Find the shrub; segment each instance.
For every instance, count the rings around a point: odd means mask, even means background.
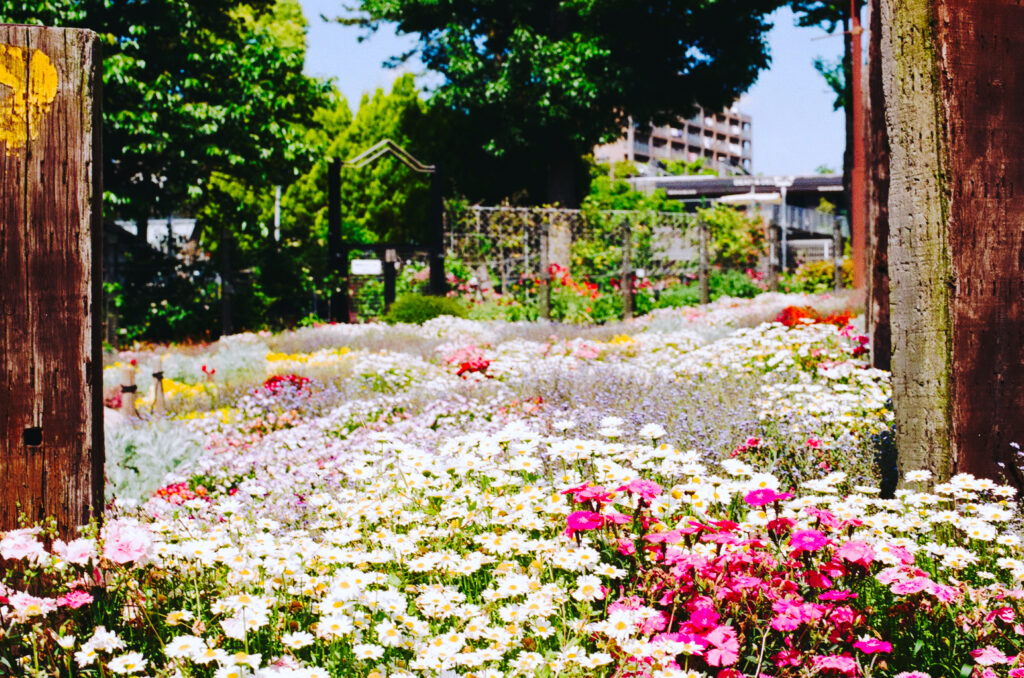
[[[468,310],[461,301],[454,298],[409,294],[398,298],[392,305],[385,317],[385,321],[389,324],[401,323],[420,324],[437,317],[446,315],[464,318],[468,317]]]
[[[780,283],[780,289],[787,292],[820,294],[828,292],[833,289],[834,264],[830,261],[812,261],[801,264],[790,276],[784,276]],[[851,258],[845,258],[842,265],[842,282],[844,287],[852,287],[852,262]]]

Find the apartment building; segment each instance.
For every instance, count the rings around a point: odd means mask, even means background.
[[[697,114],[672,126],[653,126],[648,129],[634,123],[623,137],[612,143],[594,147],[595,160],[602,163],[629,161],[642,166],[681,160],[690,162],[704,157],[708,165],[723,175],[752,173],[752,119],[734,106],[717,113],[699,108]]]

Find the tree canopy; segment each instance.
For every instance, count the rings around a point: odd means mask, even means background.
[[[770,60],[765,35],[770,27],[767,15],[783,3],[779,0],[693,0],[669,3],[628,0],[579,1],[503,0],[359,0],[356,10],[338,20],[372,29],[393,21],[401,32],[419,34],[419,54],[426,66],[446,78],[434,93],[434,102],[464,119],[472,135],[494,156],[526,149],[536,157],[535,166],[548,176],[548,201],[574,204],[578,198],[574,180],[579,159],[595,143],[618,135],[630,117],[661,125],[692,113],[697,104],[716,110],[729,104],[752,84]]]
[[[244,5],[226,0],[43,0],[28,1],[0,0],[0,21],[85,27],[98,32],[104,43],[104,179],[107,213],[143,222],[151,215],[173,213],[202,193],[207,177],[218,171],[255,181],[282,181],[307,154],[301,130],[325,96],[324,85],[303,75],[305,24],[296,0],[252,0]],[[273,35],[282,25],[291,27],[283,38]]]

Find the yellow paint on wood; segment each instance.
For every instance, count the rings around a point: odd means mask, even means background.
[[[49,112],[58,90],[58,74],[50,59],[39,50],[33,50],[30,54],[18,47],[0,44],[0,145],[9,153],[24,148],[28,141],[38,138],[41,119]]]

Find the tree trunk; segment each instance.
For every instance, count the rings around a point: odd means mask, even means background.
[[[942,478],[963,471],[1023,486],[1011,444],[1024,442],[1024,361],[1020,360],[1024,337],[1024,73],[1018,67],[1024,55],[1024,6],[999,0],[883,0],[882,24],[887,120],[891,144],[890,221],[891,314],[893,337],[893,384],[900,469],[929,468]]]
[[[888,216],[890,148],[885,116],[881,55],[881,0],[870,0],[868,75],[869,114],[868,119],[868,189],[869,263],[867,313],[872,350],[872,361],[875,368],[887,370],[891,369],[891,332],[890,328],[888,254],[889,226]]]
[[[575,208],[579,206],[577,191],[576,173],[579,165],[579,155],[575,153],[571,143],[564,142],[552,145],[547,163],[547,198],[549,204],[565,208]]]

